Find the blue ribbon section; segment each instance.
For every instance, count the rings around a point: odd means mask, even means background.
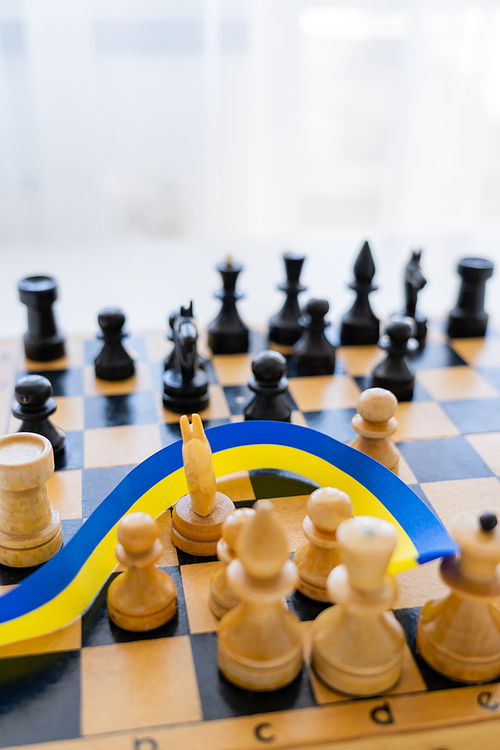
[[[326,435],[306,427],[271,421],[251,421],[222,425],[207,429],[206,434],[214,453],[234,447],[259,444],[272,444],[292,447],[317,456],[352,476],[380,500],[408,534],[417,550],[419,563],[454,553],[457,547],[437,517],[414,492],[391,472],[369,457]],[[182,467],[182,441],[180,440],[151,456],[132,470],[101,503],[67,545],[61,549],[55,557],[30,576],[19,586],[0,598],[0,623],[19,617],[41,606],[55,597],[74,579],[94,549],[135,502],[153,486],[170,474]]]

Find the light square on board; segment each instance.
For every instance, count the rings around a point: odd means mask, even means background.
[[[0,645],[0,658],[18,656],[69,651],[81,649],[82,640],[81,625],[81,617],[79,616],[65,626],[54,631],[32,638],[26,639],[12,643]]]
[[[444,524],[448,527],[452,517],[460,512],[473,509],[479,512],[490,510],[497,513],[500,518],[500,481],[495,477],[482,477],[484,478],[467,479],[421,483],[421,488],[430,501]]]
[[[427,563],[409,569],[398,574],[396,578],[398,588],[396,601],[393,607],[395,609],[415,607],[423,606],[429,599],[439,598],[445,595],[449,592],[449,588],[443,582],[439,574],[440,560],[434,560]]]
[[[441,406],[431,401],[423,401],[421,402],[403,402],[398,404],[395,415],[398,426],[396,432],[392,437],[394,441],[430,438],[452,437],[460,435],[460,431],[446,414]]]
[[[159,424],[149,424],[147,425],[123,426],[91,429],[84,431],[84,468],[103,467],[133,464],[139,463],[162,448]]]
[[[299,409],[305,412],[341,408],[355,407],[360,394],[360,390],[355,382],[349,376],[343,375],[335,376],[316,376],[295,378],[289,381],[289,391]]]
[[[480,375],[468,366],[453,367],[423,370],[417,373],[417,379],[434,399],[441,401],[449,401],[463,399],[499,398],[497,390]]]
[[[211,362],[219,384],[223,386],[238,385],[246,384],[252,374],[251,366],[253,357],[253,354],[239,354],[231,356],[221,355],[213,355]]]
[[[170,353],[173,347],[172,341],[167,340],[166,331],[153,331],[143,334],[146,349],[147,357],[150,362],[163,362]]]
[[[304,534],[302,526],[303,521],[307,513],[306,507],[309,494],[302,495],[273,498],[272,501],[276,515],[282,526],[286,534],[288,547],[290,551],[295,551],[307,541]]]
[[[57,397],[55,400],[58,408],[50,418],[54,425],[61,428],[65,432],[72,432],[84,430],[84,400],[82,396],[74,396],[70,397]],[[17,432],[22,422],[11,415],[9,423],[9,433]]]
[[[178,558],[177,550],[171,539],[171,514],[170,510],[167,510],[156,519],[159,527],[160,533],[159,538],[163,547],[163,552],[161,558],[155,563],[157,567],[167,567],[177,565],[179,561]],[[169,505],[180,498],[167,498],[166,496],[165,501],[166,505]]]
[[[379,347],[375,345],[369,346],[351,346],[339,347],[337,354],[339,360],[343,362],[346,372],[355,377],[360,376],[364,376],[370,373],[376,365],[384,359],[386,355]]]
[[[466,436],[467,440],[490,468],[496,475],[500,475],[500,432],[492,432],[488,433],[470,434]]]
[[[85,648],[82,651],[82,703],[81,714],[83,735],[200,720],[202,715],[189,637],[181,636]]]
[[[56,471],[49,479],[46,484],[49,500],[51,504],[59,513],[62,520],[71,519],[82,519],[82,470]]]
[[[107,395],[118,395],[127,394],[138,391],[149,391],[152,389],[151,370],[147,362],[139,361],[135,361],[135,374],[131,377],[124,380],[114,381],[108,381],[96,377],[95,373],[95,369],[93,365],[85,365],[83,372],[84,384],[84,393],[86,396]]]
[[[450,341],[450,346],[468,363],[478,367],[495,367],[500,366],[500,338],[492,337],[478,338],[455,339]]]
[[[209,606],[209,600],[210,580],[217,570],[221,570],[222,562],[206,562],[193,565],[181,565],[181,573],[190,633],[210,632],[217,630],[219,621],[212,612]]]
[[[255,500],[255,495],[248,471],[242,471],[218,478],[216,483],[218,491],[226,495],[234,502],[251,500]]]

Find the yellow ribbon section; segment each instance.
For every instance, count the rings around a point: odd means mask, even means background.
[[[416,565],[417,550],[406,532],[382,503],[357,480],[321,458],[298,449],[285,446],[262,444],[229,448],[213,455],[214,470],[217,478],[228,474],[252,469],[273,468],[296,473],[322,486],[334,486],[348,493],[352,501],[355,515],[370,515],[382,518],[393,524],[397,530],[398,542],[390,567],[390,572],[395,573]],[[0,624],[0,643],[11,643],[43,635],[66,625],[75,619],[89,606],[117,564],[114,552],[117,541],[117,523],[94,550],[71,583],[56,597],[42,606],[14,620]],[[132,505],[127,512],[145,511],[155,517],[160,515],[187,491],[184,469],[180,468],[153,486]]]

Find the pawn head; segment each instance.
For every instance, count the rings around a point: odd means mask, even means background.
[[[314,525],[321,531],[328,532],[335,532],[341,523],[352,516],[352,504],[348,495],[338,489],[330,487],[320,487],[309,496],[307,503],[307,512]]]
[[[366,390],[362,392],[357,402],[356,407],[358,412],[365,422],[378,423],[386,422],[394,416],[398,403],[394,394],[386,389],[375,387]]]
[[[326,316],[329,310],[330,306],[328,301],[324,299],[312,299],[307,302],[305,310],[312,318],[320,319]]]
[[[287,366],[285,357],[278,352],[271,350],[264,350],[256,355],[252,361],[252,371],[257,381],[271,384],[278,383],[285,374]]]
[[[14,393],[16,401],[23,406],[41,406],[45,404],[48,399],[52,397],[53,390],[50,382],[46,377],[38,375],[27,375],[19,380],[16,384]]]
[[[143,512],[136,512],[124,516],[120,522],[118,528],[118,540],[126,552],[133,555],[144,553],[150,550],[159,536],[159,530],[157,522],[148,514]]]
[[[99,313],[98,318],[98,324],[103,331],[111,333],[120,332],[125,323],[125,316],[121,309],[117,308],[106,308]]]
[[[415,330],[415,326],[414,322],[411,318],[404,316],[393,316],[386,326],[386,333],[391,341],[395,343],[402,344],[406,343],[414,334]]]
[[[240,535],[243,528],[255,514],[255,510],[252,508],[240,508],[229,515],[222,526],[222,536],[228,545],[230,549],[235,550]]]
[[[338,527],[337,534],[341,559],[347,568],[350,582],[353,587],[359,590],[368,592],[376,590],[381,586],[397,541],[397,535],[394,526],[386,521],[379,518],[367,516],[356,516],[345,521]]]

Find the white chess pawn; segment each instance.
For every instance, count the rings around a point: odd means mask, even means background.
[[[322,612],[313,623],[312,650],[311,662],[319,677],[334,690],[357,696],[373,695],[388,690],[397,683],[401,671],[405,641],[403,629],[392,615],[386,611],[396,601],[396,582],[386,571],[397,541],[396,531],[391,524],[378,518],[358,516],[343,522],[336,531],[342,563],[331,571],[327,584],[329,595],[337,605]]]
[[[162,555],[163,547],[159,539],[159,530],[156,522],[148,513],[137,512],[126,515],[120,522],[118,529],[118,544],[116,548],[116,555],[119,562],[126,566],[127,570],[113,580],[108,590],[108,610],[110,618],[121,628],[131,631],[148,631],[161,626],[170,620],[177,613],[177,591],[174,581],[167,573],[156,568],[155,563]]]
[[[229,583],[241,601],[220,620],[218,639],[218,664],[223,674],[233,683],[247,690],[268,691],[282,687],[293,681],[302,668],[302,633],[300,620],[288,610],[283,598],[295,588],[297,574],[295,566],[289,557],[285,533],[275,515],[271,501],[259,501],[256,506],[256,513],[244,526],[237,544],[238,557],[229,564],[227,571]]]
[[[229,584],[227,578],[227,568],[230,562],[236,558],[236,545],[244,525],[255,515],[253,508],[240,508],[227,517],[222,527],[222,535],[217,544],[217,555],[223,566],[216,571],[212,577],[210,584],[209,605],[213,613],[219,618],[235,607],[239,603],[239,599]]]
[[[443,558],[440,568],[440,576],[452,591],[442,599],[429,601],[422,607],[417,628],[417,646],[425,660],[436,670],[454,679],[470,682],[480,682],[494,680],[500,675],[500,614],[492,602],[500,597],[500,530],[495,514],[489,513],[462,512],[453,518],[450,525],[450,532],[460,548],[459,554]]]
[[[48,439],[38,434],[26,432],[20,432],[0,438],[0,563],[13,567],[28,567],[41,564],[55,555],[62,545],[62,531],[59,513],[50,506],[46,486],[46,482],[54,472],[54,456],[52,446]]]
[[[294,562],[298,569],[299,577],[297,588],[303,594],[317,601],[326,602],[330,601],[327,590],[327,578],[332,569],[340,563],[340,559],[338,550],[337,529],[341,523],[352,516],[352,504],[348,495],[340,490],[329,487],[316,489],[309,497],[307,503],[307,514],[304,519],[303,526],[304,533],[308,541],[295,552]]]
[[[358,437],[350,445],[354,448],[378,461],[396,474],[398,473],[399,463],[399,454],[390,440],[390,436],[394,434],[397,428],[397,423],[394,417],[398,402],[395,396],[386,389],[375,387],[362,392],[357,402],[357,413],[352,419],[352,426]]]

